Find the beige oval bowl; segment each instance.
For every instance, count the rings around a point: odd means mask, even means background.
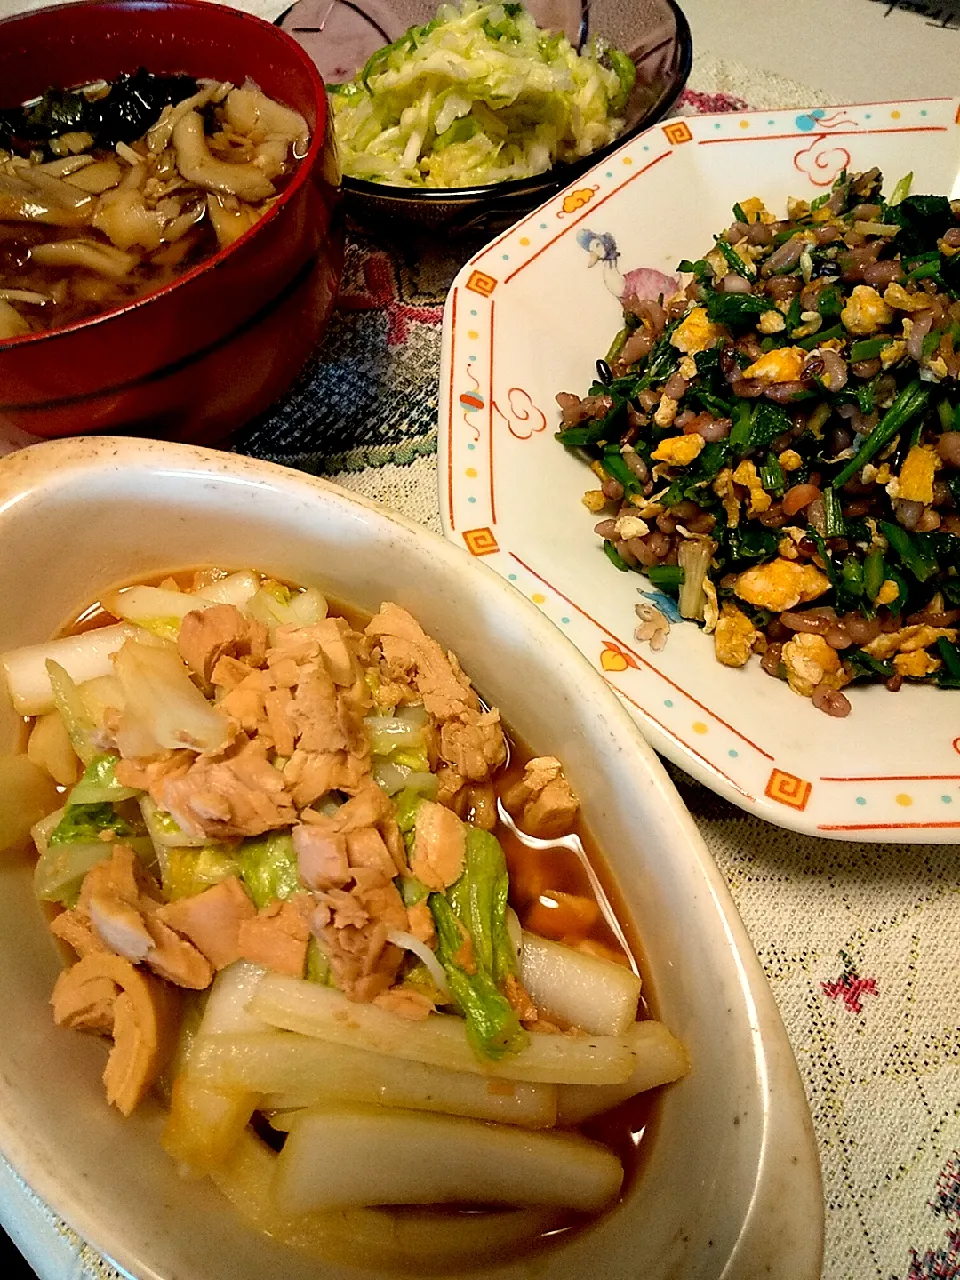
[[[719,1278],[817,1280],[822,1249],[822,1206],[816,1145],[795,1062],[770,990],[722,879],[664,771],[619,703],[570,643],[509,585],[467,555],[404,519],[303,474],[229,454],[130,439],[86,438],[46,443],[0,460],[0,649],[45,638],[101,588],[125,578],[198,563],[255,567],[373,610],[385,599],[397,600],[458,655],[478,686],[524,740],[561,757],[642,939],[649,979],[662,1018],[686,1044],[693,1064],[690,1076],[665,1091],[644,1169],[618,1208],[564,1246],[472,1275],[500,1280],[650,1280]],[[100,1080],[105,1051],[101,1042],[53,1027],[47,1001],[60,964],[31,891],[30,867],[23,862],[0,867],[0,1006],[6,1013],[0,1048],[0,1149],[28,1184],[93,1245],[142,1280],[254,1280],[278,1274],[289,1280],[337,1280],[373,1274],[309,1259],[254,1232],[209,1183],[182,1180],[157,1142],[162,1113],[148,1105],[128,1121],[106,1107]],[[12,744],[15,721],[8,705],[0,713],[0,750]]]

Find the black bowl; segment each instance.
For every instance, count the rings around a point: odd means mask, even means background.
[[[343,191],[348,213],[361,223],[459,231],[492,230],[510,223],[541,204],[643,130],[668,115],[686,85],[692,58],[692,39],[687,19],[673,0],[526,0],[526,7],[542,27],[563,29],[577,48],[596,34],[630,54],[637,67],[637,82],[625,109],[626,126],[616,140],[577,162],[560,164],[532,178],[465,188],[409,188],[344,177]],[[329,84],[350,79],[376,49],[398,38],[411,25],[427,22],[435,13],[440,0],[299,0],[278,23],[306,48]]]

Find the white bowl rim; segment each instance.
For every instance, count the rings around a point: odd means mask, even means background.
[[[431,544],[434,556],[459,572],[481,577],[501,608],[519,614],[538,644],[555,652],[559,663],[572,666],[623,736],[625,750],[633,750],[677,829],[678,841],[703,877],[735,957],[743,1001],[749,1016],[756,1073],[764,1109],[763,1138],[752,1197],[738,1237],[718,1276],[723,1280],[756,1280],[758,1256],[770,1280],[818,1280],[823,1249],[824,1218],[819,1161],[811,1118],[795,1061],[775,1000],[728,888],[699,831],[660,762],[621,703],[574,646],[530,602],[492,570],[441,537],[396,512],[320,478],[264,461],[191,445],[123,437],[83,436],[49,440],[0,459],[0,537],[5,513],[29,496],[63,489],[84,475],[135,470],[191,473],[285,489],[347,511],[359,509],[378,524]],[[122,1226],[104,1222],[86,1202],[61,1196],[54,1159],[16,1125],[15,1103],[0,1072],[0,1151],[27,1185],[86,1240],[131,1275],[155,1277],[130,1250]],[[775,1260],[769,1254],[772,1230],[780,1236]]]

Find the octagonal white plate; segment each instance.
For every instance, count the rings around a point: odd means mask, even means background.
[[[717,665],[710,639],[692,622],[672,627],[667,647],[656,653],[634,640],[635,612],[647,579],[617,572],[606,560],[580,496],[593,485],[585,465],[555,443],[557,391],[583,393],[620,323],[620,299],[629,272],[649,268],[672,276],[681,257],[698,258],[730,220],[732,203],[757,194],[778,211],[790,194],[809,199],[828,189],[842,168],[882,168],[887,189],[912,170],[914,192],[960,195],[960,99],[938,99],[797,111],[732,114],[672,120],[646,132],[482,250],[457,276],[446,303],[440,397],[440,506],[446,534],[512,582],[567,634],[622,697],[653,746],[708,786],[748,810],[780,825],[834,838],[933,842],[960,828],[960,694],[916,685],[894,695],[879,687],[853,689],[851,716],[832,720],[761,671],[756,661],[737,671]]]

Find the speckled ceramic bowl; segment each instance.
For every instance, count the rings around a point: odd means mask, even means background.
[[[780,1016],[727,890],[667,776],[616,699],[567,640],[511,587],[468,555],[417,526],[316,479],[243,457],[132,439],[88,438],[45,443],[0,460],[0,598],[19,604],[0,613],[0,649],[44,638],[108,582],[200,562],[258,567],[373,610],[385,598],[397,600],[461,657],[466,669],[523,740],[561,756],[642,942],[647,989],[659,1014],[687,1046],[693,1070],[659,1099],[642,1171],[618,1207],[568,1243],[527,1261],[474,1273],[481,1280],[642,1280],[818,1280],[822,1242],[822,1211],[818,1163],[807,1106]],[[48,1001],[59,963],[32,892],[31,867],[24,861],[0,865],[0,1006],[7,1012],[0,1049],[0,1149],[29,1184],[87,1239],[141,1280],[254,1280],[282,1274],[288,1280],[356,1280],[356,1270],[317,1262],[257,1234],[207,1182],[184,1181],[157,1142],[162,1113],[149,1104],[127,1121],[106,1106],[100,1081],[106,1049],[96,1040],[53,1027]],[[0,708],[0,749],[8,749],[16,725],[10,708]]]
[[[346,207],[355,219],[385,227],[472,231],[502,227],[534,208],[643,129],[662,119],[676,103],[689,76],[693,44],[687,20],[674,0],[525,0],[525,6],[541,27],[564,31],[577,48],[596,35],[629,53],[637,66],[637,81],[624,112],[626,125],[617,140],[581,161],[559,165],[531,179],[470,188],[429,190],[398,187],[347,177],[342,181]],[[409,26],[427,22],[437,13],[437,0],[299,0],[281,19],[280,26],[301,43],[319,67],[326,84],[350,79],[376,49],[398,38]]]

